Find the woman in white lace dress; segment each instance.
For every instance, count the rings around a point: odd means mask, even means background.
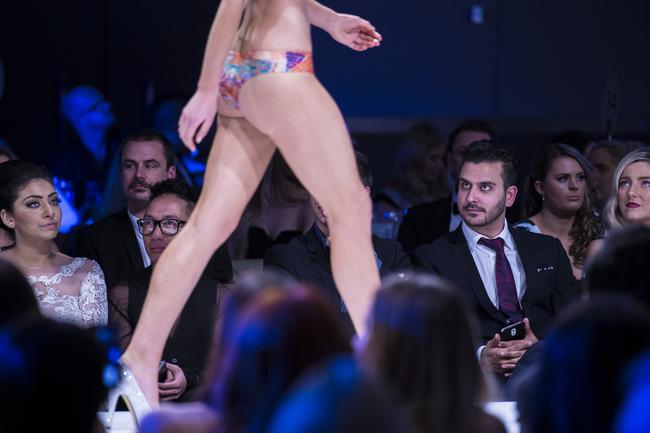
[[[16,245],[1,252],[0,256],[14,263],[23,273],[33,288],[43,314],[57,320],[73,323],[83,327],[107,324],[107,303],[106,286],[101,268],[95,261],[83,258],[72,258],[61,253],[54,247],[53,239],[57,236],[61,221],[60,201],[50,176],[45,170],[33,164],[23,161],[11,161],[0,165],[0,227],[14,232]]]

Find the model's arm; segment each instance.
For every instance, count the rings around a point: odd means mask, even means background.
[[[326,31],[333,26],[335,20],[337,15],[335,11],[321,4],[315,0],[307,0],[307,13],[309,21],[312,25],[316,26]]]
[[[307,14],[310,23],[328,32],[336,41],[353,49],[359,51],[378,46],[382,38],[373,25],[365,19],[352,15],[338,13],[314,0],[307,0]]]
[[[206,47],[200,76],[196,92],[183,110],[179,125],[179,134],[185,145],[191,150],[195,150],[195,138],[198,143],[207,135],[216,115],[220,76],[227,52],[232,43],[239,25],[246,0],[222,0],[211,28]]]

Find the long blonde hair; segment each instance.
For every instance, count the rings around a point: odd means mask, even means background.
[[[629,153],[621,160],[616,169],[612,178],[612,193],[608,200],[603,212],[609,229],[615,229],[620,228],[628,224],[629,222],[621,213],[619,204],[617,191],[618,191],[620,179],[624,170],[633,163],[640,161],[650,163],[650,147],[645,147]]]

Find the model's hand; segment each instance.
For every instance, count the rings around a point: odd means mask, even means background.
[[[160,400],[177,400],[185,390],[187,386],[187,382],[184,373],[180,367],[171,363],[167,363],[166,366],[167,371],[165,381],[158,384]]]
[[[368,21],[357,16],[345,14],[337,14],[337,18],[329,32],[333,39],[342,44],[357,51],[363,51],[378,46],[382,40],[382,36],[376,31],[374,26]]]
[[[213,124],[217,111],[217,103],[218,95],[202,91],[198,90],[183,109],[179,122],[178,133],[185,146],[193,152],[196,150],[196,144],[202,141],[205,137]]]

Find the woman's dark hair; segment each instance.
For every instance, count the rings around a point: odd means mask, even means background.
[[[443,154],[445,146],[444,140],[432,124],[427,121],[420,121],[412,126],[403,138],[397,150],[390,185],[402,193],[410,203],[417,204],[421,203],[424,197],[430,193],[430,187],[425,180],[422,174],[422,164],[432,150],[438,148]],[[444,195],[447,186],[444,173],[440,173],[440,193]]]
[[[478,404],[484,388],[483,379],[474,348],[474,325],[472,317],[464,302],[447,283],[437,277],[426,275],[417,275],[406,279],[396,278],[385,283],[377,294],[372,311],[370,333],[364,356],[365,364],[383,381],[402,407],[416,432],[443,432],[447,433],[470,432],[475,426]]]
[[[603,246],[594,256],[589,259],[585,267],[585,274],[588,290],[593,293],[602,292],[624,293],[636,299],[650,309],[650,279],[643,277],[648,267],[648,259],[650,255],[650,228],[640,224],[632,224],[610,232]]]
[[[327,300],[311,289],[298,285],[291,287],[270,287],[255,295],[237,318],[233,337],[225,344],[223,356],[218,365],[213,384],[206,399],[222,416],[222,431],[233,432],[260,433],[265,431],[278,403],[295,379],[311,366],[336,354],[349,353],[351,349],[336,312]]]
[[[631,299],[623,295],[594,296],[587,302],[574,304],[565,311],[546,340],[541,364],[535,384],[532,400],[536,402],[532,410],[531,425],[525,430],[534,433],[567,433],[571,432],[608,433],[612,431],[614,418],[617,413],[623,397],[621,374],[627,363],[650,347],[650,312]]]
[[[103,374],[107,351],[96,339],[92,331],[83,329],[71,324],[59,323],[42,317],[30,315],[8,325],[0,333],[0,392],[8,398],[3,401],[3,414],[0,418],[0,432],[15,432],[64,431],[72,433],[89,433],[96,422],[96,413],[101,402],[105,399],[107,390],[103,383]],[[38,407],[38,414],[33,412]]]
[[[542,146],[537,152],[529,175],[525,203],[525,216],[529,217],[541,211],[543,204],[543,199],[534,186],[537,181],[544,182],[555,160],[561,157],[568,157],[574,159],[581,167],[585,175],[586,188],[584,201],[580,210],[575,214],[573,223],[569,233],[572,241],[568,253],[574,264],[582,266],[589,243],[602,236],[602,226],[600,218],[596,215],[595,200],[596,196],[592,179],[592,167],[590,162],[574,148],[560,143],[549,143]]]
[[[13,212],[13,206],[18,196],[20,190],[30,181],[42,179],[47,181],[53,185],[53,181],[51,176],[48,171],[44,168],[29,162],[20,160],[14,160],[0,164],[0,210],[4,209],[10,212]],[[12,232],[13,230],[0,221],[0,228]]]
[[[24,275],[13,265],[9,262],[0,258],[0,287],[2,288],[3,300],[0,304],[0,329],[7,323],[24,314],[28,314],[39,315],[39,310],[38,305],[32,288],[27,281]]]
[[[352,357],[343,355],[332,358],[311,369],[303,376],[279,406],[268,433],[357,433],[361,432],[384,433],[404,433],[409,431],[405,427],[398,410],[383,388],[363,371]]]

